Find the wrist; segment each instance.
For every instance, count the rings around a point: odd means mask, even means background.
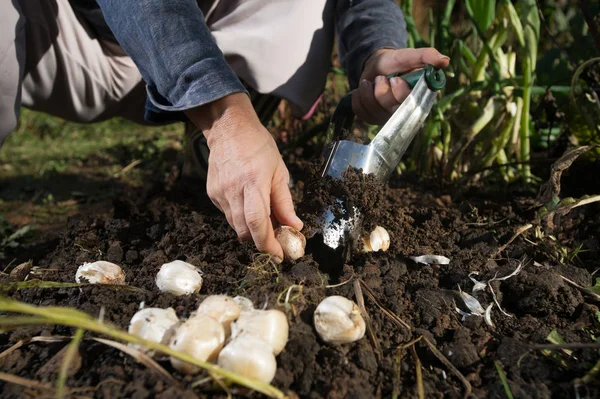
[[[236,92],[201,106],[185,111],[186,115],[203,133],[206,138],[209,149],[216,142],[220,140],[221,132],[227,132],[228,138],[235,134],[238,129],[235,127],[241,124],[251,123],[258,120],[248,95],[243,92]]]

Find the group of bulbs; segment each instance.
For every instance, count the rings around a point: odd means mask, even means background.
[[[175,350],[183,352],[201,361],[215,362],[221,367],[246,377],[260,380],[269,383],[274,378],[277,367],[276,357],[284,348],[288,339],[289,328],[286,315],[282,312],[274,309],[266,310],[255,309],[251,301],[243,297],[231,297],[224,295],[211,295],[206,298],[186,321],[180,321],[172,308],[163,309],[157,308],[146,308],[139,311],[132,318],[129,327],[129,332],[148,340],[165,344]],[[171,357],[170,362],[175,369],[186,374],[194,374],[200,371],[199,368]]]
[[[283,351],[288,339],[289,329],[287,318],[283,312],[274,309],[266,310],[255,309],[251,300],[240,296],[233,298],[226,295],[211,295],[205,299],[187,320],[180,320],[172,308],[165,309],[152,307],[139,310],[130,321],[129,332],[147,340],[167,345],[172,349],[186,353],[198,360],[216,363],[221,367],[246,377],[270,383],[274,377],[277,367],[276,356]],[[355,342],[365,335],[365,323],[357,304],[341,296],[330,296],[322,300],[315,310],[313,319],[316,331],[324,342],[334,345]],[[170,293],[177,296],[194,294],[200,291],[203,281],[201,271],[191,264],[177,260],[162,265],[156,277],[156,284],[160,291]],[[86,263],[79,267],[76,274],[76,281],[94,284],[125,284],[125,275],[119,266],[104,260],[91,263]],[[283,226],[275,231],[276,237],[283,247],[285,260],[295,260],[303,256],[306,240],[303,234],[291,227]],[[389,246],[389,236],[386,230],[378,226],[364,241],[365,251],[387,250]],[[186,374],[195,374],[201,370],[197,367],[171,357],[170,362],[175,369]],[[160,353],[153,354],[157,357],[164,356]]]

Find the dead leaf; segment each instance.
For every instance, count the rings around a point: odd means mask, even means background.
[[[596,145],[590,146],[582,146],[569,149],[552,165],[551,172],[549,180],[540,187],[540,190],[536,199],[536,206],[541,206],[549,203],[559,196],[561,189],[561,182],[560,182],[562,173],[569,168],[572,164],[579,156],[596,147]]]

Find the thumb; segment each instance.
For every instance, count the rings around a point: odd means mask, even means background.
[[[303,227],[303,223],[296,214],[291,194],[286,179],[279,179],[277,182],[272,184],[270,197],[271,201],[272,210],[275,217],[280,224],[289,226],[301,231]]]

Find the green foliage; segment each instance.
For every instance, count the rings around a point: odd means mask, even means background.
[[[21,244],[23,240],[28,234],[31,231],[32,227],[28,225],[22,227],[15,230],[5,219],[5,218],[0,215],[0,259],[4,259],[6,250],[10,249],[14,249],[18,248]]]
[[[537,0],[507,0],[489,1],[469,0],[464,3],[452,1],[440,3],[434,8],[430,21],[428,43],[419,35],[409,14],[407,21],[411,42],[418,46],[433,46],[451,57],[451,64],[447,69],[448,83],[427,121],[422,133],[415,139],[411,159],[404,159],[404,168],[414,168],[421,174],[438,176],[443,179],[475,181],[485,178],[499,177],[508,182],[520,180],[527,183],[534,181],[530,168],[531,151],[550,147],[561,135],[565,125],[560,118],[540,115],[546,100],[564,104],[571,89],[570,81],[553,82],[544,86],[536,86],[536,68],[541,63],[560,62],[559,53],[549,57],[548,38],[541,39],[543,32]],[[595,136],[581,133],[581,144],[592,144]],[[412,3],[403,1],[401,5],[404,12],[410,14]],[[461,6],[465,7],[467,19],[461,21]],[[562,5],[558,4],[554,5],[560,15]],[[557,116],[564,109],[557,108]]]
[[[495,18],[496,0],[467,0],[465,3],[468,11],[481,30],[487,30],[491,25]]]

